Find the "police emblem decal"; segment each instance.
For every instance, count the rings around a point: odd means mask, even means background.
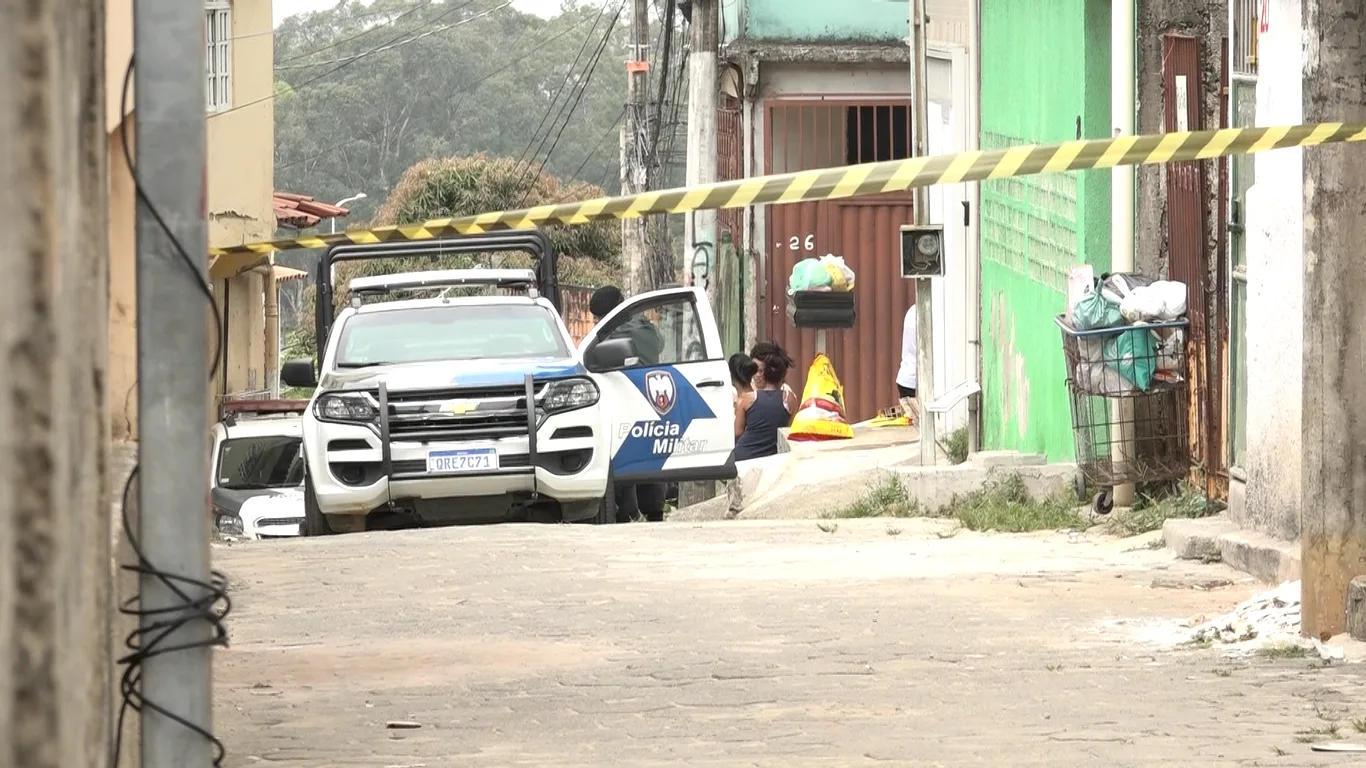
[[[659,415],[663,416],[670,412],[676,403],[677,395],[674,378],[670,372],[661,370],[647,372],[644,380],[647,399]]]

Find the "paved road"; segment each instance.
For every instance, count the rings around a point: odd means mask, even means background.
[[[1151,636],[1193,615],[1222,613],[1254,590],[1244,582],[1209,591],[1152,587],[1154,577],[1176,585],[1235,575],[1222,567],[1174,563],[1165,552],[1107,539],[1072,536],[951,536],[929,521],[844,521],[831,533],[810,522],[740,522],[606,527],[512,525],[244,544],[214,550],[218,565],[234,579],[233,647],[216,655],[216,729],[230,747],[229,766],[650,766],[654,765],[1265,766],[1349,765],[1343,756],[1312,755],[1300,740],[1337,722],[1343,740],[1356,737],[1350,720],[1366,717],[1362,670],[1299,659],[1227,662],[1213,649],[1162,649],[1133,636],[1142,621]],[[419,730],[389,730],[393,720],[415,721]]]

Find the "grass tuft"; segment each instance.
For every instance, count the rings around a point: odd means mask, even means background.
[[[1182,482],[1178,485],[1162,487],[1140,493],[1132,510],[1126,514],[1114,514],[1106,524],[1109,534],[1121,537],[1136,536],[1161,529],[1166,520],[1200,518],[1218,514],[1223,509],[1219,503],[1210,500],[1202,493]]]
[[[1024,532],[1066,529],[1082,529],[1087,526],[1074,501],[1064,497],[1041,500],[1033,499],[1019,473],[992,475],[980,489],[957,499],[940,512],[940,516],[957,519],[965,528],[975,531]]]

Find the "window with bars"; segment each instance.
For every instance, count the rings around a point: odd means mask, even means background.
[[[230,109],[232,101],[232,30],[231,7],[229,0],[205,0],[206,88],[206,105],[209,112],[217,112]]]

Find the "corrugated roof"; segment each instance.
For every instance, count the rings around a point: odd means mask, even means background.
[[[304,270],[295,269],[276,264],[272,266],[276,281],[279,282],[302,279],[306,278],[308,273]]]
[[[306,229],[316,226],[321,220],[349,215],[348,209],[321,202],[307,195],[276,191],[273,195],[273,207],[278,226],[299,229]]]

